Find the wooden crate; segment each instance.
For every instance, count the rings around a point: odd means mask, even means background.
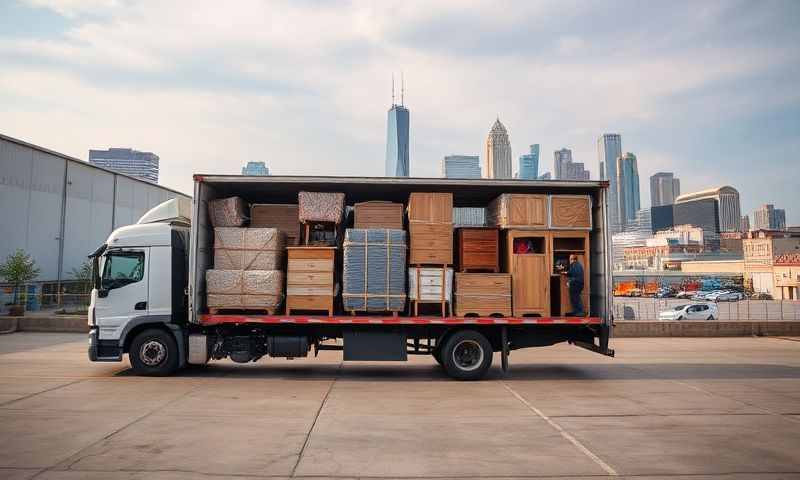
[[[510,274],[500,273],[457,273],[455,280],[455,310],[456,316],[476,315],[481,316],[487,316],[498,315],[507,317],[512,315],[512,300],[511,291],[512,279]]]
[[[499,232],[496,228],[490,227],[469,227],[457,229],[457,245],[459,264],[459,271],[463,272],[472,271],[480,271],[499,272],[499,258],[498,254]]]
[[[487,217],[487,224],[497,226],[504,229],[513,228],[548,228],[548,199],[547,195],[529,194],[503,194],[494,199],[488,206]]]
[[[335,291],[335,247],[287,247],[288,259],[286,303],[286,315],[291,315],[293,310],[326,310],[329,316],[333,316]]]
[[[443,265],[449,265],[453,263],[453,229],[452,224],[440,223],[442,224],[417,223],[409,223],[409,230],[410,242],[409,264],[414,265],[424,265],[428,264]]]
[[[354,204],[354,227],[358,229],[376,229],[380,228],[391,229],[403,229],[403,204],[385,201],[368,201]]]
[[[506,244],[504,262],[505,271],[512,275],[512,303],[514,316],[537,315],[544,317],[550,316],[550,270],[549,233],[544,231],[508,230],[505,239]],[[520,249],[515,250],[515,242],[525,243],[530,242],[533,247],[528,253],[518,253]]]
[[[453,200],[452,193],[442,193],[414,192],[409,195],[408,210],[408,214],[409,222],[438,223],[452,224],[453,220]]]
[[[292,246],[299,245],[300,234],[301,226],[298,217],[298,204],[253,204],[251,207],[251,214],[250,227],[265,228],[276,228],[282,231],[286,236],[286,246]]]
[[[591,230],[592,226],[591,211],[592,202],[590,196],[570,195],[552,195],[550,198],[550,227],[554,229],[584,229]]]

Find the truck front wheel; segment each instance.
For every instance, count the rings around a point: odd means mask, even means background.
[[[459,380],[476,380],[482,378],[490,367],[492,362],[493,352],[492,346],[485,336],[475,331],[466,330],[454,333],[447,341],[441,353],[444,368],[448,375]]]
[[[129,359],[134,370],[137,374],[149,376],[166,376],[175,372],[179,367],[178,350],[174,337],[168,332],[158,329],[148,329],[138,334],[131,343],[129,351]]]

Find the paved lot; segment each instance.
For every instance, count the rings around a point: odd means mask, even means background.
[[[768,321],[773,320],[800,321],[800,301],[794,300],[744,300],[731,302],[717,302],[718,313],[715,319],[724,321],[739,320],[746,320]],[[622,320],[657,320],[659,312],[689,303],[706,303],[683,299],[668,298],[663,299],[648,297],[614,297],[614,310],[615,318]]]
[[[486,382],[463,383],[447,380],[431,360],[420,356],[407,364],[341,363],[338,352],[325,352],[316,360],[267,360],[246,366],[222,362],[163,379],[139,378],[127,373],[127,364],[92,364],[86,361],[84,335],[18,333],[0,336],[0,478],[85,479],[319,477],[594,478],[800,478],[800,340],[770,338],[696,339],[620,339],[615,342],[619,357],[610,359],[566,345],[512,353],[512,372],[504,377],[496,367]]]

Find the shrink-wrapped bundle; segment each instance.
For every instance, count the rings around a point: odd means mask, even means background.
[[[208,202],[208,211],[210,222],[213,227],[240,227],[244,225],[248,219],[247,206],[243,199],[239,197],[231,197],[223,199],[213,200]]]
[[[453,223],[457,226],[486,226],[486,208],[478,207],[453,207]]]
[[[302,191],[298,193],[299,215],[299,220],[301,223],[310,222],[329,222],[338,224],[342,221],[345,208],[345,197],[344,193],[330,192],[308,192]]]
[[[283,266],[283,261],[285,249],[285,235],[276,228],[243,228],[223,227],[214,229],[214,268],[218,270],[281,270]]]
[[[405,231],[397,229],[348,229],[345,234],[344,249],[343,284],[343,303],[346,311],[400,311],[405,308],[406,294],[405,286],[407,241]]]
[[[280,305],[283,297],[284,272],[276,270],[265,271],[221,270],[212,269],[206,271],[207,304],[210,309],[273,309]]]

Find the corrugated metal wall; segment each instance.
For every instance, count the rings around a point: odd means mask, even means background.
[[[54,281],[70,279],[72,269],[77,268],[86,260],[86,256],[104,241],[113,229],[134,223],[149,209],[161,202],[179,195],[162,187],[94,167],[86,163],[45,151],[0,137],[0,262],[17,249],[23,249],[34,258],[41,271],[37,281]],[[63,260],[59,269],[59,259],[63,250]]]

